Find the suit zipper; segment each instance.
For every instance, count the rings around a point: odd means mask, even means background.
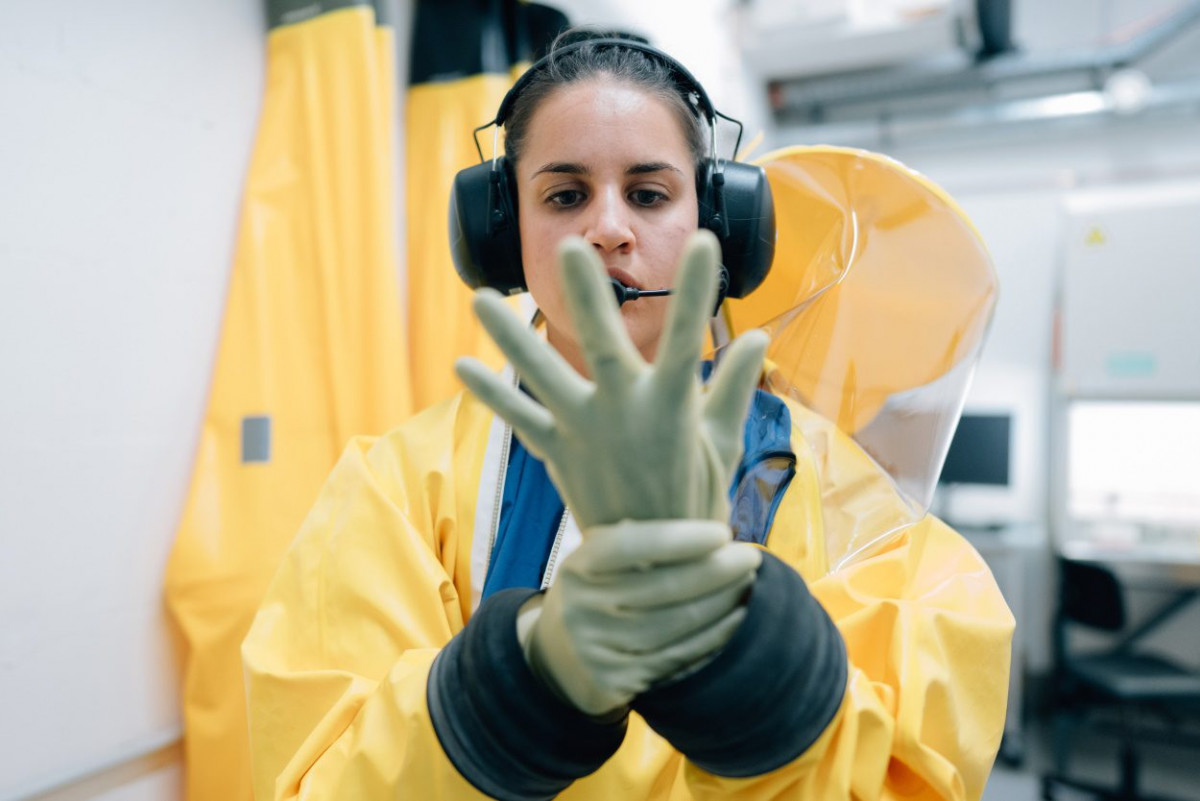
[[[569,510],[564,506],[557,531],[543,576],[541,588],[543,590],[547,589],[554,574],[554,568],[567,524],[569,514]]]

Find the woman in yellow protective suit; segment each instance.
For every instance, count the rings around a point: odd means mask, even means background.
[[[710,103],[686,70],[656,50],[626,41],[567,37],[520,81],[501,106],[508,154],[456,185],[484,219],[454,222],[459,270],[474,284],[530,290],[545,320],[544,339],[515,318],[494,291],[481,290],[475,310],[513,365],[499,376],[468,360],[458,370],[472,391],[426,410],[383,438],[355,440],[336,467],[269,590],[244,646],[255,788],[258,799],[476,798],[523,799],[859,798],[978,799],[1002,734],[1012,619],[979,555],[943,523],[921,513],[881,446],[872,459],[851,433],[876,444],[889,408],[912,420],[910,387],[873,401],[852,361],[839,406],[818,415],[822,383],[780,355],[759,331],[743,335],[698,369],[706,319],[722,294],[742,295],[763,277],[747,277],[742,262],[763,257],[763,242],[737,242],[746,220],[721,220],[747,205],[717,191],[748,176],[707,152],[703,124],[715,121]],[[801,308],[772,322],[778,342],[824,343],[829,365],[847,338]],[[920,212],[876,203],[880,238]],[[808,297],[836,298],[849,282],[838,270]],[[962,341],[938,346],[938,360],[961,364]],[[613,302],[671,285],[676,297]],[[858,258],[871,244],[855,234],[846,250]],[[481,249],[515,248],[487,266]]]

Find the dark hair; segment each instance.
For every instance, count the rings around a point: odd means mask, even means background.
[[[540,104],[559,87],[601,76],[640,87],[664,101],[678,120],[699,176],[703,162],[707,157],[706,129],[694,96],[682,87],[674,71],[664,62],[638,50],[611,46],[594,47],[585,43],[589,40],[619,38],[638,40],[625,34],[582,28],[572,28],[560,34],[550,46],[546,65],[535,74],[516,98],[504,123],[505,154],[513,165],[520,159],[530,119]],[[562,48],[580,42],[585,44],[558,57],[554,53]]]

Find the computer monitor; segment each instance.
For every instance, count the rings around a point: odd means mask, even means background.
[[[963,414],[951,442],[939,480],[940,484],[962,484],[1006,486],[1010,483],[1010,454],[1011,416],[1002,414]]]

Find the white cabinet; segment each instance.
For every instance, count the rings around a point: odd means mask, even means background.
[[[1060,297],[1061,329],[1059,390],[1069,398],[1183,399],[1200,397],[1200,186],[1160,184],[1072,194],[1064,200],[1063,253]]]

